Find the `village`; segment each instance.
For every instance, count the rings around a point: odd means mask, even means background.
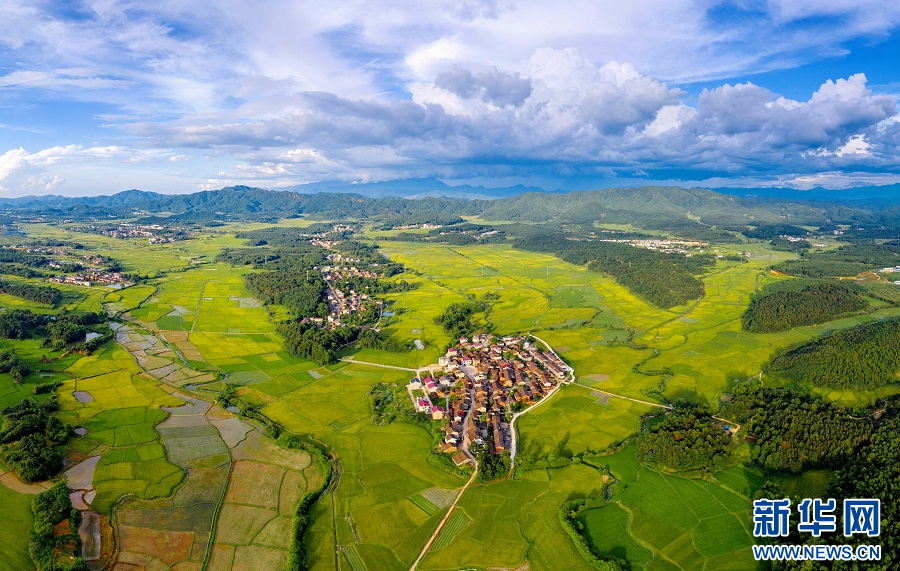
[[[124,287],[129,284],[128,280],[122,273],[109,271],[102,268],[92,268],[88,267],[78,274],[51,276],[46,280],[51,283],[76,285],[86,287],[90,287],[96,284],[113,285],[119,284]],[[54,267],[52,263],[50,267]]]
[[[147,238],[150,244],[162,244],[182,241],[194,237],[193,233],[158,224],[123,223],[116,226],[101,226],[95,225],[70,227],[69,230],[77,232],[96,234],[100,234],[119,239],[140,238]]]
[[[621,239],[601,239],[597,241],[606,242],[626,243],[632,246],[665,253],[676,253],[690,255],[691,249],[707,247],[710,244],[700,241],[692,241],[661,239],[631,239],[627,240]]]
[[[514,415],[520,413],[549,395],[562,383],[569,382],[572,370],[553,352],[540,349],[525,337],[499,337],[489,334],[477,334],[470,339],[462,337],[456,346],[450,348],[433,369],[441,372],[421,379],[417,377],[410,382],[407,388],[416,410],[438,421],[447,420],[443,438],[438,446],[442,453],[453,454],[453,462],[460,465],[474,461],[474,452],[485,450],[492,454],[500,454],[507,450],[515,451],[515,436],[512,422]]]

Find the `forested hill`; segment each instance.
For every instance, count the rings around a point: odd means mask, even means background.
[[[529,193],[493,200],[467,200],[429,197],[421,199],[387,198],[376,199],[348,193],[299,194],[294,192],[266,190],[242,186],[183,195],[168,195],[132,190],[113,195],[75,198],[54,196],[1,199],[0,206],[12,211],[35,212],[47,217],[76,214],[132,216],[134,212],[173,213],[176,218],[186,219],[217,218],[269,219],[303,215],[314,218],[399,219],[405,217],[431,216],[438,220],[465,215],[480,216],[486,219],[531,222],[555,221],[577,223],[598,220],[614,223],[630,222],[637,219],[661,227],[675,223],[717,225],[756,225],[761,223],[822,224],[831,220],[827,209],[798,202],[740,198],[707,190],[664,187],[623,188],[567,193]],[[852,216],[854,211],[842,209],[842,216]]]

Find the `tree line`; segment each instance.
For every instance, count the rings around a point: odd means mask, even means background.
[[[7,294],[24,299],[31,302],[47,304],[53,306],[57,305],[63,298],[62,292],[58,289],[53,287],[28,284],[17,284],[10,282],[0,281],[0,291]]]
[[[742,328],[747,331],[768,333],[788,330],[794,327],[824,323],[833,320],[839,316],[864,310],[869,306],[868,302],[848,287],[837,283],[815,283],[803,287],[798,291],[774,291],[770,292],[765,289],[752,297],[749,307],[742,316]]]
[[[524,250],[551,253],[570,263],[581,266],[586,265],[590,270],[608,274],[623,286],[652,304],[665,308],[681,305],[700,298],[705,294],[703,282],[695,276],[704,273],[715,264],[715,257],[705,254],[689,256],[660,252],[632,246],[624,243],[581,240],[568,240],[561,234],[546,234],[517,240],[515,246]]]
[[[860,448],[868,439],[872,429],[868,421],[851,418],[851,410],[801,392],[783,388],[763,387],[753,382],[745,382],[735,388],[733,397],[724,410],[724,414],[745,424],[742,429],[751,445],[751,462],[769,472],[785,472],[798,473],[807,469],[825,467],[840,467],[857,456]]]
[[[719,421],[715,420],[705,408],[688,405],[679,405],[660,422],[653,426],[639,438],[638,451],[638,459],[643,463],[674,471],[685,472],[701,471],[727,463],[732,441],[730,433],[724,430]]]
[[[897,382],[900,369],[900,319],[892,319],[858,326],[838,331],[782,353],[773,359],[763,370],[767,374],[805,383],[821,386],[862,390]]]

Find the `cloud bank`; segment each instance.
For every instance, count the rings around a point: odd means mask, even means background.
[[[133,175],[123,187],[159,185],[155,190],[187,190],[231,183],[277,186],[330,178],[377,179],[428,176],[456,179],[492,177],[596,178],[755,182],[803,186],[809,181],[900,180],[896,96],[874,91],[863,72],[823,78],[802,97],[787,98],[747,76],[836,56],[850,40],[887,41],[900,23],[900,5],[876,1],[766,2],[638,1],[620,7],[579,0],[563,6],[536,2],[481,1],[420,3],[400,1],[348,2],[331,5],[235,0],[216,2],[162,0],[151,6],[131,0],[70,3],[0,0],[0,166],[0,193],[110,191]],[[22,110],[43,106],[64,112],[70,104],[79,114],[90,105],[89,133],[16,121]],[[102,166],[114,176],[98,176]],[[710,86],[693,89],[698,80]]]

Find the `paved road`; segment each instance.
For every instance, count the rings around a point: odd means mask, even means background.
[[[527,409],[513,414],[510,423],[511,442],[510,453],[510,473],[512,473],[514,469],[515,458],[517,454],[517,443],[518,439],[516,430],[515,429],[515,423],[518,418],[523,415],[542,405],[550,399],[559,389],[563,383],[559,383],[546,395],[538,402],[529,406]]]
[[[444,517],[417,558],[410,568],[410,571],[415,571],[418,565],[430,549],[434,542],[454,511],[462,495],[475,479],[478,471],[478,465],[475,461],[475,469],[467,482],[457,495]]]
[[[592,386],[581,383],[576,383],[582,386],[596,392],[605,394],[609,396],[642,404],[653,407],[662,408],[669,410],[673,408],[671,405],[665,405],[641,400],[605,391]]]
[[[389,369],[406,371],[414,373],[418,372],[416,369],[394,366],[375,363],[360,361],[349,358],[341,358],[340,361],[355,364],[372,366]]]

